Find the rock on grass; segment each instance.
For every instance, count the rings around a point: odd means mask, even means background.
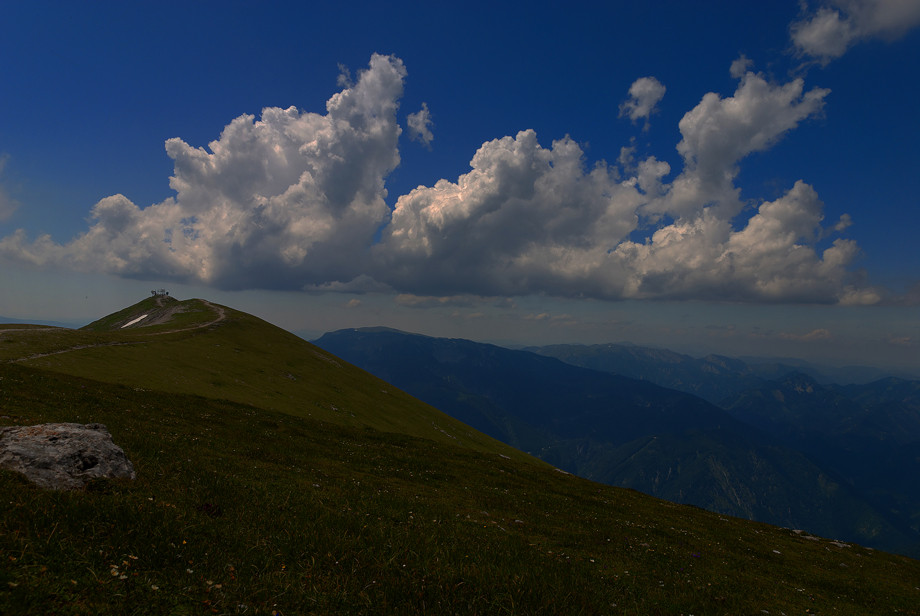
[[[135,478],[134,468],[122,449],[115,444],[105,425],[97,423],[83,425],[75,423],[49,423],[31,426],[0,428],[0,467],[21,473],[34,483],[44,488],[58,490],[73,490],[82,488],[90,480],[103,478]]]

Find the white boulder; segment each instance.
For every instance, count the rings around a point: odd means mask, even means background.
[[[32,482],[44,488],[60,490],[72,490],[81,488],[90,480],[98,478],[135,478],[134,468],[122,449],[114,444],[105,424],[50,423],[31,426],[0,428],[0,467],[23,473]]]

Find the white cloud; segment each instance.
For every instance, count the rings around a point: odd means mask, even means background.
[[[367,246],[388,214],[384,178],[399,164],[397,110],[406,72],[400,59],[375,54],[355,82],[328,99],[325,115],[280,108],[265,108],[258,120],[247,114],[234,119],[207,148],[191,146],[177,137],[166,142],[166,152],[174,161],[174,175],[169,181],[177,196],[142,209],[120,194],[102,200],[93,208],[91,229],[65,246],[57,246],[44,237],[29,245],[21,233],[0,241],[0,252],[10,256],[133,277],[199,282],[222,288],[301,288],[305,285],[347,281],[363,273],[362,252],[355,247]]]
[[[738,79],[742,78],[749,69],[753,63],[752,61],[743,54],[730,65],[730,74],[733,78]]]
[[[805,91],[803,79],[796,79],[785,84],[770,83],[762,75],[748,71],[741,76],[738,87],[732,96],[724,98],[713,92],[705,94],[699,104],[683,116],[679,123],[682,139],[676,147],[684,160],[684,169],[672,185],[666,199],[656,201],[649,209],[653,212],[684,216],[699,212],[702,207],[717,204],[731,217],[741,208],[734,180],[739,171],[738,162],[749,154],[768,149],[802,121],[820,113],[829,90],[817,88]]]
[[[844,54],[849,47],[862,40],[875,37],[891,40],[898,38],[920,23],[920,3],[916,0],[833,0],[806,14],[790,26],[791,38],[799,53],[810,56],[824,64]]]
[[[391,221],[374,253],[393,286],[409,292],[463,292],[490,295],[513,295],[547,289],[573,295],[585,284],[585,274],[605,252],[624,238],[637,224],[635,209],[642,198],[636,188],[618,183],[615,172],[602,163],[586,171],[581,147],[568,137],[554,142],[550,150],[539,145],[535,131],[530,130],[482,144],[471,162],[472,170],[455,181],[441,180],[432,187],[420,187],[398,199]]]
[[[747,220],[736,220],[743,208],[734,182],[740,161],[751,153],[768,149],[802,121],[821,112],[827,89],[805,90],[802,79],[777,85],[752,72],[744,72],[734,95],[724,98],[711,92],[680,121],[683,168],[673,182],[665,182],[671,166],[651,156],[635,164],[633,149],[621,151],[620,161],[631,176],[621,180],[605,163],[587,170],[580,146],[568,138],[554,142],[551,149],[541,147],[533,130],[484,143],[471,162],[472,170],[453,181],[443,180],[400,197],[380,244],[374,248],[382,276],[398,289],[415,293],[474,293],[486,295],[541,293],[608,298],[713,298],[747,301],[872,301],[875,292],[854,295],[847,268],[859,252],[855,242],[839,238],[821,251],[818,242],[843,230],[849,222],[845,215],[832,229],[822,228],[823,206],[813,188],[800,181],[781,199],[763,203]],[[651,236],[644,243],[631,240],[631,234],[652,224]]]
[[[634,122],[644,118],[646,130],[648,126],[648,121],[651,115],[657,111],[656,107],[666,92],[666,87],[654,77],[644,77],[636,80],[629,88],[629,98],[619,106],[619,117],[627,117]]]
[[[433,124],[427,104],[423,102],[422,107],[418,112],[408,115],[407,122],[411,139],[418,141],[424,145],[429,146],[434,137],[430,129]]]
[[[837,232],[841,232],[848,228],[852,225],[852,219],[849,214],[843,213],[839,220],[833,228],[833,231]]]
[[[874,305],[883,301],[883,297],[879,290],[872,288],[858,287],[854,285],[846,285],[838,294],[838,303],[847,306],[861,306]]]
[[[838,239],[819,256],[814,244],[825,232],[821,227],[823,205],[812,188],[800,180],[786,195],[775,201],[763,203],[742,229],[735,231],[730,221],[708,210],[693,218],[685,218],[658,229],[648,243],[623,242],[613,254],[630,274],[625,295],[645,298],[666,297],[682,298],[705,297],[732,300],[825,302],[841,301],[849,292],[845,285],[848,276],[846,267],[859,252],[854,242]]]
[[[52,266],[65,266],[74,264],[67,260],[66,250],[54,242],[48,234],[42,234],[33,241],[29,241],[24,230],[20,229],[10,235],[0,239],[0,257],[13,261],[39,267]]]
[[[855,283],[848,268],[860,251],[854,241],[836,237],[850,222],[846,216],[829,228],[823,227],[823,205],[812,187],[798,181],[783,197],[744,212],[734,181],[744,156],[770,147],[797,124],[821,112],[827,90],[806,90],[801,79],[778,85],[733,64],[741,80],[732,97],[709,93],[680,121],[682,168],[670,183],[671,165],[651,155],[637,161],[634,144],[621,151],[622,172],[602,161],[588,166],[581,146],[567,136],[544,148],[532,129],[484,143],[472,157],[470,172],[397,197],[392,213],[386,203],[385,177],[399,164],[397,111],[406,72],[400,59],[374,54],[368,68],[352,79],[343,72],[343,90],[328,99],[325,115],[280,108],[265,108],[259,118],[247,115],[234,119],[206,149],[172,138],[165,147],[174,164],[174,197],[142,209],[120,194],[107,197],[92,207],[90,229],[67,244],[57,244],[45,235],[30,242],[21,231],[0,240],[0,256],[30,263],[144,278],[200,283],[226,289],[283,288],[309,292],[396,293],[401,306],[453,305],[474,296],[495,298],[529,295],[606,298],[695,298],[743,301],[875,303],[879,294]],[[410,121],[428,129],[427,105]],[[648,229],[649,238],[638,240],[639,231]]]
[[[662,184],[662,178],[668,175],[671,170],[670,166],[667,162],[658,161],[653,155],[639,163],[636,167],[636,182],[640,189],[648,196],[653,197],[663,194],[666,190],[666,186]]]

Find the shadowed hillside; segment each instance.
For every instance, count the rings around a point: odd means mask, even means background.
[[[137,480],[95,481],[83,492],[44,492],[10,471],[0,471],[0,611],[4,614],[273,614],[414,614],[421,613],[632,614],[887,613],[918,614],[920,562],[853,545],[710,513],[570,476],[478,433],[379,380],[269,324],[230,309],[194,300],[174,319],[150,327],[120,328],[149,309],[147,304],[132,307],[95,331],[0,327],[0,424],[23,425],[54,421],[102,422],[135,464]]]
[[[568,471],[593,480],[634,489],[675,502],[691,504],[722,513],[787,526],[909,554],[917,551],[920,535],[910,524],[910,515],[894,515],[890,507],[865,490],[866,482],[853,483],[840,464],[827,465],[806,442],[792,441],[743,413],[731,414],[695,396],[642,381],[567,364],[551,357],[463,340],[435,338],[379,328],[342,330],[325,334],[316,343],[486,433]],[[723,358],[724,371],[713,371],[720,388],[727,388],[733,361]],[[837,409],[819,405],[811,415],[824,414],[811,425],[826,425]],[[665,352],[658,355],[665,369],[673,363],[682,364],[681,356]],[[852,457],[853,465],[867,466],[867,456]],[[747,386],[765,382],[754,378],[740,381]]]

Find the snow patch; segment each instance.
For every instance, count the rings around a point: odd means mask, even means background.
[[[121,327],[121,328],[125,328],[139,322],[148,316],[149,315],[145,314],[141,316],[130,321],[122,326]]]

